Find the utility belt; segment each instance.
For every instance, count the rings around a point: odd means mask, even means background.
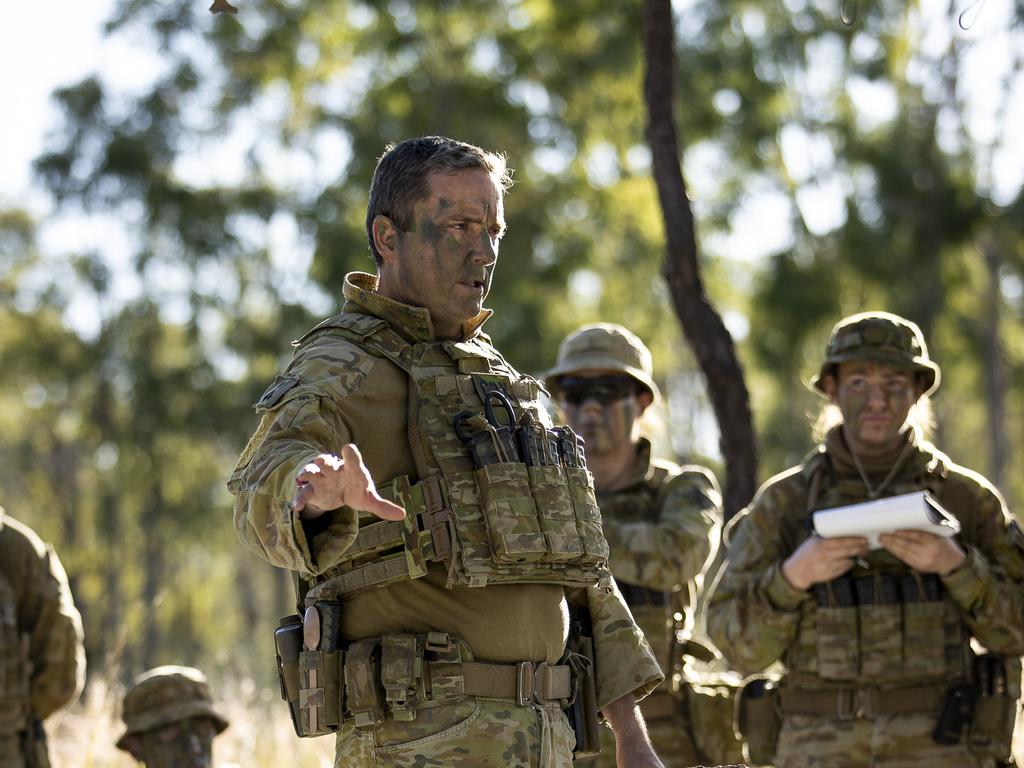
[[[666,605],[667,601],[667,597],[665,592],[650,589],[636,585],[626,583],[619,581],[617,584],[623,597],[625,602],[630,608],[648,606],[662,607]]]
[[[746,682],[737,699],[735,726],[744,739],[747,759],[756,764],[773,763],[779,733],[785,716],[799,715],[838,720],[871,719],[883,715],[926,714],[936,718],[932,738],[937,744],[950,745],[965,743],[973,756],[998,762],[1010,759],[1013,734],[1021,691],[1021,659],[985,654],[973,658],[970,679],[960,679],[948,684],[938,683],[895,688],[847,687],[820,690],[792,688],[768,678],[754,677]]]
[[[440,631],[423,634],[391,634],[341,645],[339,641],[340,604],[320,602],[308,608],[303,619],[295,615],[283,618],[274,634],[282,698],[288,703],[295,733],[304,738],[335,733],[345,721],[359,728],[372,728],[389,715],[396,721],[415,721],[418,710],[468,696],[502,699],[518,706],[553,703],[570,710],[570,722],[586,697],[580,692],[593,683],[592,660],[567,652],[564,663],[550,664],[543,662],[494,663],[474,661],[469,647],[457,637]],[[598,714],[594,702],[590,716],[596,729]]]

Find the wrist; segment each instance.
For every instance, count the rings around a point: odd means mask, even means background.
[[[798,575],[798,570],[791,561],[792,558],[789,558],[782,563],[780,571],[785,581],[793,588],[802,592],[806,591],[811,586],[810,581],[806,582]]]

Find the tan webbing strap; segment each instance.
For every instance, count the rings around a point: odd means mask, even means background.
[[[534,700],[547,701],[571,698],[572,690],[570,669],[568,665],[534,664],[530,662],[521,662],[517,664],[494,664],[478,662],[462,662],[461,667],[465,695],[510,699],[523,706]]]
[[[899,714],[917,712],[937,712],[946,688],[940,684],[891,689],[843,689],[817,690],[795,689],[783,687],[780,692],[783,713],[826,717],[844,720],[874,717],[883,714]]]
[[[400,554],[363,565],[351,571],[332,578],[330,584],[333,591],[339,595],[345,595],[357,590],[365,589],[375,585],[384,583],[397,577],[408,574],[409,567],[403,552]]]
[[[425,506],[425,510],[421,515],[424,530],[430,530],[434,550],[433,558],[440,561],[450,561],[452,554],[452,541],[449,529],[450,512],[440,476],[430,476],[416,485],[422,490]]]

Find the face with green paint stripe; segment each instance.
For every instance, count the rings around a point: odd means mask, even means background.
[[[497,260],[499,242],[505,229],[502,191],[493,176],[485,169],[469,169],[452,172],[433,172],[429,178],[430,195],[414,204],[412,222],[408,231],[403,231],[388,217],[378,215],[373,227],[374,242],[381,256],[379,292],[384,296],[406,304],[425,308],[429,311],[435,334],[438,338],[456,339],[461,337],[463,324],[481,313]]]

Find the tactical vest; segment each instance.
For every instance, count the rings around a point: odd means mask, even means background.
[[[787,652],[786,661],[792,682],[798,685],[807,672],[826,681],[863,685],[912,683],[955,679],[966,675],[970,658],[969,631],[937,575],[918,573],[888,553],[877,551],[868,555],[872,568],[855,567],[845,575],[812,588],[815,604],[812,622],[803,621],[796,641]],[[805,462],[802,473],[809,487],[805,524],[807,533],[811,530],[810,513],[866,499],[861,478],[837,479],[827,453],[820,452]],[[886,497],[926,490],[942,502],[942,487],[948,472],[943,460],[936,455],[917,475],[897,479],[881,494]]]
[[[496,583],[549,583],[575,587],[593,585],[607,573],[608,545],[604,538],[592,480],[579,447],[564,445],[567,433],[547,429],[548,418],[538,400],[539,386],[535,379],[517,374],[491,346],[477,339],[409,344],[380,318],[350,312],[327,319],[298,342],[327,330],[400,367],[410,379],[408,433],[419,481],[403,475],[380,484],[380,494],[407,509],[402,521],[382,521],[370,515],[361,516],[358,536],[341,561],[319,577],[306,600],[331,599],[426,575],[429,562],[443,563],[447,569],[447,585],[483,586]]]
[[[8,736],[25,730],[29,720],[30,691],[29,686],[30,671],[28,659],[28,636],[19,632],[17,621],[17,602],[13,587],[4,574],[0,572],[0,736]]]

